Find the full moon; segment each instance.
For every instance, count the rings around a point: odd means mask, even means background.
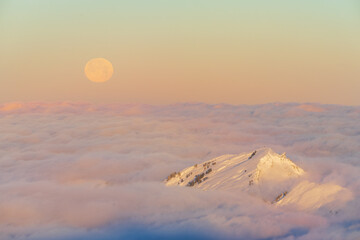
[[[112,77],[113,73],[113,67],[110,61],[107,60],[103,58],[93,58],[87,62],[84,70],[86,77],[91,81],[100,83],[101,82],[105,82],[109,80]]]

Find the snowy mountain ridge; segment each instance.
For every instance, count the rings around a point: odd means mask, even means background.
[[[305,171],[285,156],[285,153],[281,154],[277,154],[271,148],[261,148],[252,152],[235,155],[224,155],[187,168],[179,172],[174,172],[168,176],[164,183],[168,186],[184,186],[198,188],[202,190],[213,190],[238,191],[247,192],[252,195],[262,198],[264,201],[278,205],[284,205],[293,204],[298,205],[302,209],[312,209],[319,208],[325,204],[340,199],[347,199],[351,198],[351,192],[335,184],[324,184],[320,185],[307,181]],[[341,193],[341,197],[336,196]]]

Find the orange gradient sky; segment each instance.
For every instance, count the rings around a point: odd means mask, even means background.
[[[200,0],[169,1],[161,0],[147,1],[143,0],[127,1],[106,0],[102,1],[54,1],[36,0],[32,1],[2,0],[0,6],[0,102],[25,101],[85,101],[97,103],[134,103],[165,104],[179,102],[194,102],[244,104],[254,104],[272,102],[312,102],[360,105],[360,3],[356,0],[332,1],[309,0],[301,1],[244,1],[226,0],[222,1]],[[102,83],[91,82],[85,76],[83,70],[87,60],[99,57],[108,59],[114,65],[114,75],[109,81]]]

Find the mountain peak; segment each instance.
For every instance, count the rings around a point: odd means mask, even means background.
[[[174,172],[167,178],[166,185],[192,186],[206,190],[212,189],[235,190],[248,190],[267,181],[275,182],[279,183],[299,176],[303,174],[304,170],[297,166],[290,160],[284,154],[280,155],[276,153],[270,148],[259,148],[252,152],[235,155],[224,155],[187,168],[179,172]]]
[[[276,153],[269,148],[259,149],[258,159],[258,163],[256,169],[255,176],[255,180],[258,182],[262,180],[283,181],[289,178],[292,178],[300,176],[304,174],[304,170],[299,167],[286,157],[286,154],[284,153],[280,155]]]
[[[347,200],[351,198],[351,192],[337,185],[331,184],[325,184],[321,185],[308,182],[301,177],[305,174],[303,169],[298,166],[288,158],[285,153],[279,155],[270,148],[260,148],[248,153],[223,155],[219,157],[186,168],[179,172],[174,172],[169,175],[165,181],[166,186],[184,186],[198,188],[202,190],[222,190],[234,192],[247,192],[252,195],[258,196],[266,202],[280,205],[295,204],[301,209],[315,209],[334,200],[343,198]]]

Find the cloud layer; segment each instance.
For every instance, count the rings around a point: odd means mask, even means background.
[[[250,106],[244,105],[235,106],[231,105],[181,104],[162,106],[136,105],[95,105],[84,103],[18,103],[0,104],[0,239],[112,239],[116,237],[122,239],[177,239],[195,236],[199,239],[262,239],[358,239],[360,235],[360,147],[360,107],[311,104],[271,104]],[[331,209],[321,209],[315,212],[301,212],[285,208],[276,208],[246,194],[211,191],[202,192],[195,189],[165,187],[162,180],[170,173],[223,154],[247,152],[265,145],[280,153],[286,151],[287,156],[307,171],[310,179],[319,183],[335,183],[347,188],[353,193],[354,199],[344,206],[336,205]]]

